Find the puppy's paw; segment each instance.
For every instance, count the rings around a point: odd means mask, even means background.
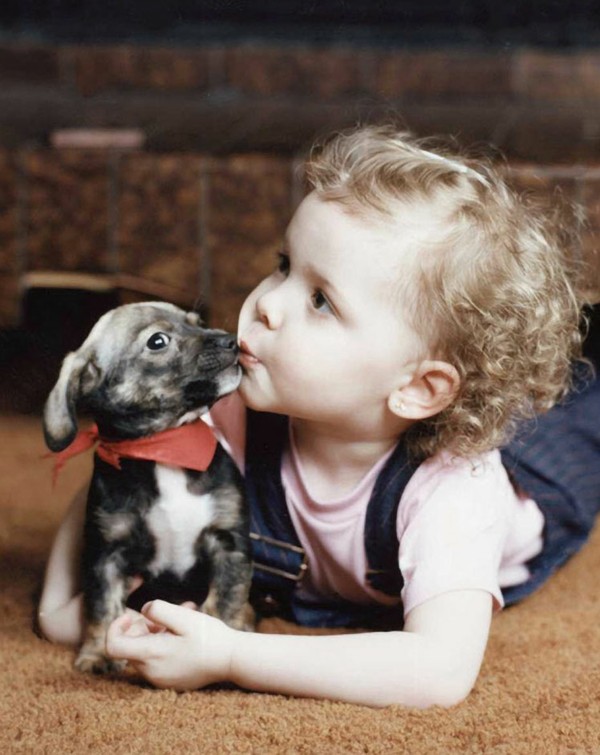
[[[87,630],[87,637],[80,650],[74,664],[75,669],[83,673],[104,674],[113,674],[118,673],[124,669],[126,665],[126,661],[112,659],[106,656],[105,649],[106,628],[101,625],[88,625]]]
[[[229,597],[229,602],[223,600],[219,601],[215,590],[211,589],[207,597],[199,611],[220,619],[234,629],[245,631],[254,631],[256,624],[256,617],[255,612],[249,602],[244,602],[240,604],[240,595],[233,591]]]
[[[87,651],[84,646],[80,652],[74,663],[75,669],[83,673],[102,674],[117,674],[123,671],[127,665],[126,661],[112,659],[98,653]]]
[[[254,610],[250,604],[246,603],[236,615],[227,620],[228,625],[235,629],[242,631],[254,631],[256,627],[256,615]]]
[[[221,616],[217,606],[217,594],[215,590],[211,589],[208,594],[203,604],[197,610],[208,615],[218,618],[221,618]]]

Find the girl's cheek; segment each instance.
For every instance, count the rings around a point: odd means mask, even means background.
[[[250,314],[253,310],[255,306],[255,301],[254,292],[251,292],[243,303],[238,317],[238,332],[241,332],[245,323],[248,323],[250,319]]]

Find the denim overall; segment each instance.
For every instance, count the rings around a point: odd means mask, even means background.
[[[582,546],[588,536],[600,507],[600,381],[589,379],[585,387],[579,386],[563,404],[521,426],[518,436],[500,454],[510,477],[537,502],[545,517],[542,552],[527,563],[531,575],[525,583],[502,590],[507,606],[532,593],[563,563]],[[248,410],[245,480],[250,511],[254,569],[252,600],[260,615],[277,614],[304,626],[383,628],[402,625],[402,606],[359,605],[340,600],[315,603],[301,600],[297,589],[309,565],[288,511],[281,479],[281,460],[288,436],[288,417]],[[367,507],[365,527],[365,548],[368,566],[366,582],[376,589],[398,598],[404,582],[398,566],[397,511],[402,492],[418,465],[410,462],[401,440],[377,478]]]
[[[600,509],[600,381],[597,374],[592,377],[579,370],[573,390],[565,400],[545,414],[523,424],[514,440],[501,451],[502,461],[509,475],[538,505],[544,514],[543,551],[526,563],[531,575],[524,583],[506,588],[503,593],[506,604],[510,605],[529,595],[539,587],[571,556],[579,550],[588,538]]]

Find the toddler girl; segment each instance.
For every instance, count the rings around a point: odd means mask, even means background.
[[[155,686],[188,689],[228,680],[248,689],[328,698],[380,706],[395,703],[417,706],[456,704],[470,692],[482,662],[493,612],[533,591],[586,540],[600,505],[600,393],[597,380],[572,376],[572,363],[580,354],[580,305],[557,234],[489,166],[428,150],[392,128],[365,127],[335,137],[313,153],[305,168],[311,190],[292,218],[274,271],[249,295],[240,314],[239,339],[244,376],[238,393],[219,402],[210,413],[216,433],[244,472],[251,512],[255,567],[253,598],[259,612],[279,613],[308,626],[358,626],[370,631],[326,636],[242,633],[190,608],[156,600],[112,623],[106,645],[111,656],[128,659]],[[51,554],[40,611],[41,627],[52,640],[77,642],[81,629],[76,567],[84,503],[77,499],[61,528]]]

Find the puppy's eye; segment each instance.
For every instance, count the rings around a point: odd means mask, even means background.
[[[152,335],[148,340],[146,345],[150,350],[155,351],[161,350],[166,348],[169,344],[171,337],[167,334],[163,332],[157,332]]]

